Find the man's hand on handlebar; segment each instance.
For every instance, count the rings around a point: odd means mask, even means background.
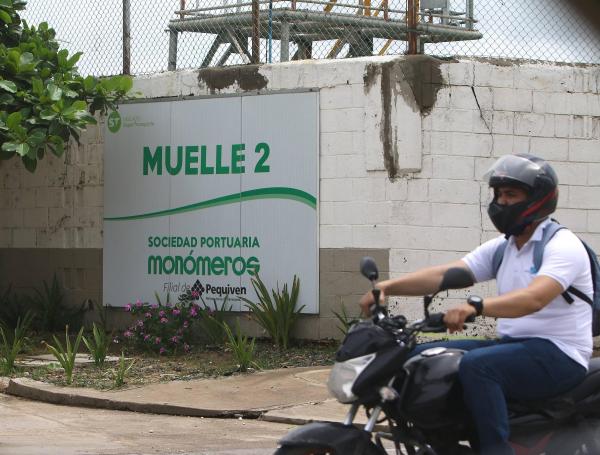
[[[448,310],[445,314],[444,318],[444,322],[446,326],[450,333],[454,333],[463,330],[465,322],[471,322],[476,315],[476,309],[469,304],[465,303],[453,307]]]
[[[361,299],[359,303],[363,314],[368,318],[371,314],[371,306],[375,304],[372,291],[368,291],[370,292],[365,293]],[[380,291],[380,304],[383,305],[385,301],[385,294],[383,288]]]

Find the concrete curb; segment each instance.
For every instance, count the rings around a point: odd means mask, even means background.
[[[292,425],[301,425],[315,421],[342,421],[348,409],[330,397],[324,384],[329,368],[304,368],[272,370],[245,376],[192,381],[178,381],[150,384],[138,387],[102,391],[89,388],[59,386],[26,378],[0,378],[0,393],[52,404],[134,412],[194,417],[259,419],[270,422]]]
[[[240,417],[256,419],[271,408],[249,410],[245,409],[216,410],[157,403],[143,403],[88,396],[54,390],[48,390],[42,387],[36,387],[34,381],[28,381],[34,384],[25,384],[17,379],[11,379],[3,393],[23,398],[61,405],[76,406],[105,409],[129,411],[144,413],[162,414],[195,417],[229,418]]]

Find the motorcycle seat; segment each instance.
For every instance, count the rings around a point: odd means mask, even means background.
[[[511,414],[543,414],[552,416],[565,415],[570,415],[576,412],[586,412],[589,410],[600,410],[599,403],[600,405],[600,357],[590,359],[590,361],[588,373],[582,382],[570,390],[551,399],[529,402],[509,402],[508,407]]]

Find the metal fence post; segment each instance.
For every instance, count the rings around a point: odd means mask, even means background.
[[[467,18],[468,22],[467,25],[467,29],[472,30],[474,29],[474,25],[473,21],[474,17],[474,7],[473,0],[467,0]]]
[[[417,14],[418,10],[419,0],[407,0],[407,26],[409,30],[408,33],[408,54],[413,55],[418,53],[417,32],[416,33],[417,23]]]
[[[251,54],[252,58],[252,63],[257,65],[260,61],[260,46],[259,35],[260,31],[259,16],[259,4],[258,0],[252,0],[252,50]]]
[[[123,37],[122,41],[123,49],[123,74],[127,75],[131,75],[131,57],[130,53],[131,49],[131,34],[130,11],[130,0],[123,0]]]
[[[178,36],[178,31],[171,29],[169,29],[169,37],[168,60],[168,71],[175,71],[177,64],[177,58]]]
[[[280,56],[280,61],[283,62],[289,61],[289,55],[290,33],[290,24],[286,21],[281,21],[281,33]]]

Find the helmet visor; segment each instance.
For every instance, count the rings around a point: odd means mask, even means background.
[[[488,171],[484,174],[483,178],[490,186],[493,182],[496,185],[501,184],[504,179],[508,186],[512,183],[519,182],[533,189],[536,178],[542,173],[544,173],[543,169],[536,163],[524,157],[515,155],[505,155],[496,161]]]

